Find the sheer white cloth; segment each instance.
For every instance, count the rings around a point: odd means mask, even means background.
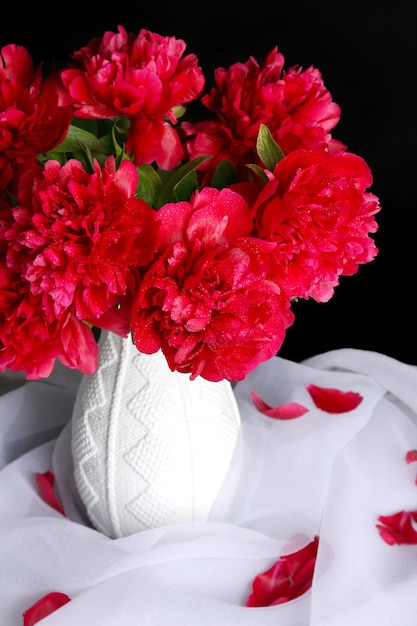
[[[417,626],[417,545],[388,545],[380,538],[376,525],[378,516],[417,509],[417,463],[405,463],[406,451],[417,448],[417,368],[381,354],[353,349],[340,349],[316,356],[300,364],[276,357],[263,364],[234,388],[243,420],[237,454],[208,523],[177,524],[138,533],[122,539],[110,539],[90,526],[74,487],[70,447],[71,412],[80,374],[58,367],[47,381],[25,382],[19,377],[1,376],[0,421],[0,626],[22,626],[22,612],[51,590],[67,594],[72,600],[40,622],[44,626],[269,626]],[[312,590],[287,604],[262,608],[245,607],[254,577],[271,566],[281,555],[297,550],[319,535],[320,541]],[[310,384],[360,393],[364,400],[355,410],[332,415],[315,407],[305,385]],[[310,408],[302,417],[286,421],[269,418],[257,411],[249,394],[253,390],[272,406],[295,401]],[[66,518],[42,500],[36,487],[35,472],[54,471],[55,484],[66,513]]]

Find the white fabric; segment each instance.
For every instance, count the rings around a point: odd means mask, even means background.
[[[22,626],[22,612],[50,590],[64,592],[73,600],[40,622],[45,626],[291,626],[417,626],[417,545],[387,545],[376,530],[377,516],[417,509],[417,463],[405,464],[406,451],[417,448],[417,368],[376,353],[344,348],[320,355],[299,364],[276,357],[260,366],[234,389],[243,421],[236,455],[210,521],[172,524],[113,540],[90,527],[75,489],[70,448],[71,432],[70,416],[77,386],[77,375],[59,368],[48,381],[27,383],[7,391],[0,398],[0,626]],[[272,565],[279,556],[302,547],[316,535],[321,537],[312,589],[302,597],[279,606],[262,608],[244,607],[254,577]],[[332,415],[315,408],[305,385],[310,384],[360,393],[364,400],[355,410]],[[271,406],[295,401],[310,408],[302,417],[287,421],[274,420],[257,412],[250,397],[253,389]],[[39,496],[33,474],[50,469],[56,474],[56,486],[68,517],[64,517],[45,503]]]

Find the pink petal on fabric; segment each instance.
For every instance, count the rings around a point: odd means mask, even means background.
[[[43,499],[48,505],[52,507],[60,513],[65,516],[65,513],[63,509],[62,505],[57,496],[54,490],[53,486],[55,477],[53,473],[49,470],[44,473],[36,473],[35,477],[40,494]]]
[[[417,451],[416,449],[412,449],[407,452],[405,458],[407,464],[409,464],[417,461]],[[416,475],[415,482],[417,485],[417,477]]]
[[[23,626],[32,626],[55,611],[63,606],[71,600],[71,598],[65,594],[60,592],[51,592],[41,598],[30,607],[23,613]]]
[[[345,392],[337,389],[320,387],[309,383],[306,388],[310,394],[315,405],[318,408],[329,413],[341,413],[353,410],[362,402],[363,398],[359,393],[351,391]]]
[[[302,405],[294,402],[281,405],[280,406],[272,407],[265,403],[256,392],[252,391],[250,394],[253,401],[257,409],[264,414],[272,418],[286,420],[297,418],[308,412],[308,409]]]
[[[376,525],[382,539],[390,545],[400,545],[402,544],[413,545],[417,544],[417,528],[412,524],[417,522],[417,511],[401,511],[389,516],[379,516],[378,521],[382,523]]]
[[[413,449],[415,450],[409,450],[406,454],[406,455],[405,459],[407,464],[417,461],[417,450]]]
[[[272,567],[255,577],[252,584],[252,592],[249,596],[246,603],[246,607],[255,607],[270,606],[284,603],[300,596],[311,588],[320,537],[316,536],[311,542],[301,549],[293,553],[281,556]]]

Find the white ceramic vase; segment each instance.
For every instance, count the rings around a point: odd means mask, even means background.
[[[137,351],[130,338],[124,339],[112,333],[102,332],[99,341],[99,367],[93,375],[83,377],[77,394],[73,412],[71,441],[75,483],[90,520],[97,529],[114,539],[147,529],[178,522],[207,519],[220,491],[233,459],[240,427],[240,416],[231,384],[226,381],[210,382],[201,378],[191,381],[189,375],[170,371],[162,352],[147,356]]]

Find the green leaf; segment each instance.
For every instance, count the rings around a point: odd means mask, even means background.
[[[100,137],[100,142],[104,149],[106,156],[117,153],[116,149],[115,148],[115,142],[113,130],[110,130],[110,132],[104,136]]]
[[[96,136],[90,132],[71,124],[65,138],[54,150],[54,152],[73,152],[78,151],[82,146],[87,146],[90,151],[105,154],[107,150],[100,140],[98,140]]]
[[[66,154],[52,150],[51,152],[39,154],[37,156],[38,163],[42,165],[47,161],[50,160],[54,160],[59,161],[60,165],[64,165],[67,160]]]
[[[174,189],[176,201],[188,201],[193,191],[195,191],[198,187],[198,177],[196,171],[192,170],[181,179],[177,184]]]
[[[176,118],[178,119],[184,115],[186,111],[186,107],[183,105],[173,106],[172,110]]]
[[[274,140],[269,130],[265,125],[261,124],[258,135],[256,146],[258,155],[264,165],[268,170],[273,171],[277,163],[285,156],[278,144]]]
[[[268,182],[268,177],[263,168],[255,164],[247,164],[247,168],[249,169],[258,177],[264,182]]]
[[[156,207],[158,209],[165,204],[169,202],[177,202],[178,198],[176,191],[177,186],[189,173],[193,171],[204,161],[210,158],[210,156],[201,156],[180,166],[171,172],[162,172],[161,177],[164,182],[163,188],[157,200]],[[182,191],[182,189],[180,185],[177,190]],[[189,182],[184,184],[189,184]]]
[[[221,189],[228,186],[238,182],[238,176],[235,168],[231,162],[227,160],[222,160],[218,165],[213,175],[211,183],[214,188]]]
[[[128,158],[125,152],[124,151],[123,145],[120,145],[118,139],[118,135],[116,127],[114,126],[112,130],[112,137],[114,150],[115,154],[116,166],[118,167],[124,158]]]
[[[139,177],[137,189],[137,197],[145,201],[150,206],[155,207],[157,198],[162,189],[162,182],[158,174],[152,165],[145,164],[137,167]]]

